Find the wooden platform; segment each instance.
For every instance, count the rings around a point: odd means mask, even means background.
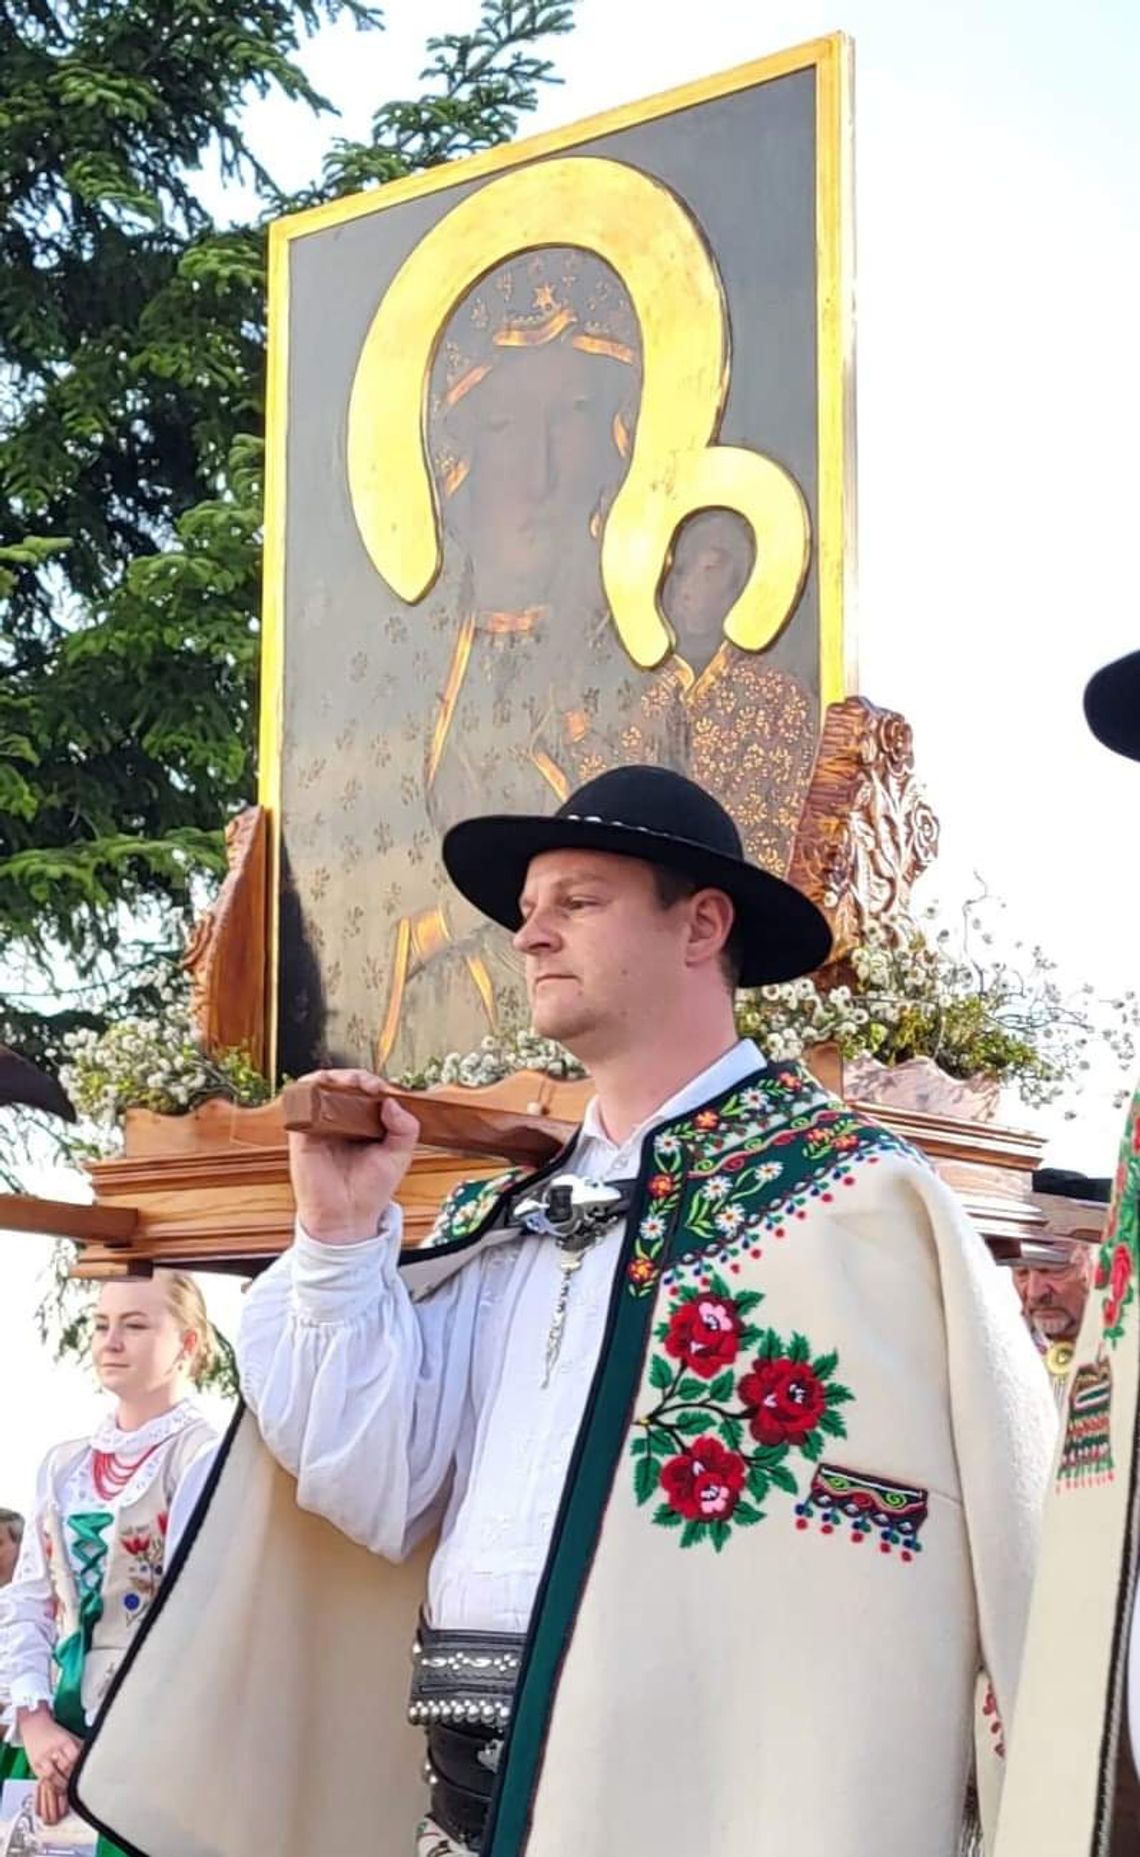
[[[72,1237],[81,1247],[75,1275],[96,1279],[160,1265],[250,1274],[264,1267],[291,1239],[294,1213],[280,1100],[260,1108],[243,1110],[217,1100],[186,1117],[163,1117],[137,1110],[127,1117],[125,1154],[89,1166],[96,1204],[85,1208],[38,1200],[0,1200],[0,1226]],[[1022,1242],[1054,1230],[1052,1204],[1032,1194],[1032,1173],[1039,1164],[1043,1142],[1031,1133],[894,1104],[884,1107],[869,1103],[857,1105],[925,1153],[947,1183],[959,1194],[999,1259],[1013,1261]],[[524,1073],[481,1091],[447,1090],[433,1094],[529,1112],[553,1132],[568,1137],[578,1122],[591,1087]],[[460,1179],[492,1175],[500,1166],[444,1149],[419,1148],[400,1193],[409,1241],[424,1237],[446,1192]],[[1095,1238],[1103,1208],[1074,1210],[1075,1202],[1057,1201],[1060,1213],[1081,1236]],[[842,1092],[841,1066],[834,1052],[817,1053],[814,1066],[828,1086]]]

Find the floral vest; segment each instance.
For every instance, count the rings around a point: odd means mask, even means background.
[[[139,1496],[111,1513],[109,1508],[78,1510],[52,1503],[43,1519],[44,1543],[52,1584],[57,1635],[55,1713],[74,1732],[82,1734],[94,1716],[155,1595],[163,1573],[167,1515],[183,1471],[214,1434],[204,1422],[193,1422],[170,1438],[162,1450],[159,1470]],[[74,1454],[74,1444],[64,1444],[53,1453],[50,1481],[57,1488],[64,1463]]]

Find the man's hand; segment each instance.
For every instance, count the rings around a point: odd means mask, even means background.
[[[289,1134],[290,1169],[299,1223],[312,1239],[330,1245],[354,1243],[375,1236],[381,1218],[390,1204],[409,1165],[419,1134],[419,1123],[389,1096],[382,1111],[387,1134],[383,1142],[354,1142],[295,1132]],[[381,1079],[363,1070],[314,1072],[306,1081],[334,1087],[358,1089],[378,1097],[388,1096],[388,1087]]]
[[[28,1760],[36,1779],[65,1792],[68,1779],[81,1751],[81,1742],[58,1723],[47,1705],[42,1703],[38,1708],[19,1711],[19,1733]]]

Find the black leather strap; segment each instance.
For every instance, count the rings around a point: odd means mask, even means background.
[[[474,1852],[480,1850],[502,1739],[489,1730],[461,1728],[437,1723],[430,1726],[427,1734],[430,1783],[430,1815],[447,1835]]]

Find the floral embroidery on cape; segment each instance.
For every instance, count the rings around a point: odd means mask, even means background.
[[[885,1130],[835,1100],[802,1069],[783,1066],[736,1089],[716,1108],[706,1108],[654,1137],[644,1212],[640,1219],[627,1272],[629,1293],[645,1296],[660,1279],[672,1235],[681,1230],[689,1248],[673,1268],[679,1278],[687,1273],[701,1282],[704,1258],[736,1272],[743,1258],[759,1259],[764,1240],[785,1237],[814,1201],[829,1202],[838,1189],[854,1186],[856,1165],[877,1163],[885,1151],[902,1152],[913,1158],[913,1151]]]
[[[737,1528],[753,1526],[765,1519],[762,1504],[774,1488],[794,1497],[800,1492],[792,1467],[798,1456],[815,1463],[821,1456],[826,1439],[847,1436],[840,1410],[854,1395],[836,1380],[837,1354],[813,1355],[809,1340],[796,1333],[788,1340],[751,1320],[764,1298],[759,1290],[734,1291],[714,1272],[708,1289],[683,1288],[653,1334],[660,1346],[648,1363],[648,1388],[657,1401],[635,1420],[631,1442],[636,1500],[642,1507],[657,1499],[651,1520],[660,1527],[680,1530],[680,1546],[688,1548],[707,1541],[719,1553]]]
[[[1102,1294],[1102,1332],[1104,1341],[1114,1348],[1124,1336],[1126,1312],[1135,1301],[1138,1268],[1140,1264],[1140,1093],[1139,1089],[1132,1101],[1119,1156],[1110,1211],[1098,1257],[1094,1280],[1094,1288]]]
[[[421,1244],[420,1250],[470,1237],[491,1213],[499,1199],[516,1183],[526,1177],[527,1169],[515,1168],[488,1178],[461,1182],[446,1197],[431,1231]]]

